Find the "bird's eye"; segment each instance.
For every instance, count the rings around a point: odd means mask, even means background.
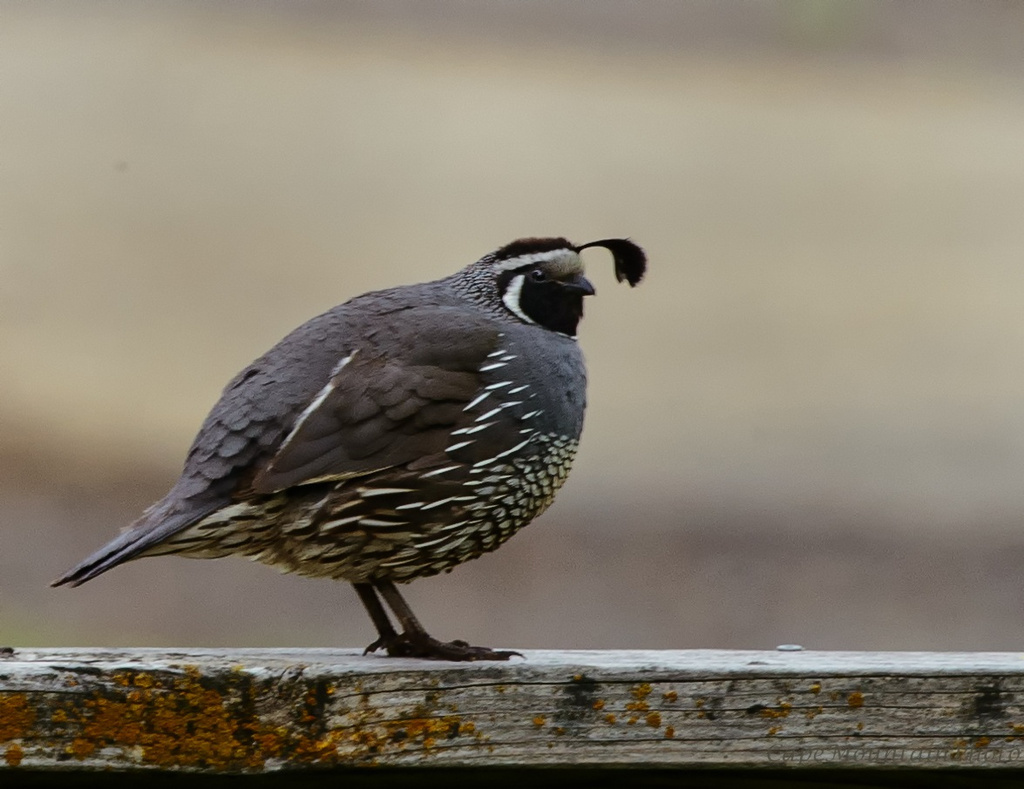
[[[530,272],[530,279],[535,282],[542,282],[546,280],[547,276],[543,270],[539,269],[536,269]]]

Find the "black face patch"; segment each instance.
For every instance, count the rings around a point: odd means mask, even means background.
[[[575,336],[578,324],[583,315],[583,302],[585,295],[594,291],[581,275],[577,280],[565,282],[549,278],[541,267],[527,266],[519,269],[503,273],[498,283],[504,298],[513,297],[514,304],[507,304],[508,308],[516,307],[522,316],[547,329],[570,336]],[[514,290],[518,285],[518,295]]]
[[[578,324],[583,315],[583,304],[584,294],[578,290],[567,288],[559,281],[534,281],[527,272],[520,294],[519,306],[527,316],[538,324],[554,331],[575,337]]]

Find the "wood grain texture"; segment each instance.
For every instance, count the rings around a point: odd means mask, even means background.
[[[300,771],[352,766],[409,767],[581,766],[929,769],[1024,767],[1024,653],[895,653],[708,651],[527,651],[524,659],[505,664],[458,664],[362,656],[353,650],[95,649],[22,649],[0,655],[0,770],[177,769],[206,773]]]

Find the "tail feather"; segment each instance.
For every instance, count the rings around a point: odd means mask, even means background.
[[[169,502],[165,499],[153,507],[123,533],[50,584],[54,587],[66,585],[76,587],[118,565],[138,557],[151,548],[219,508],[216,503],[203,508],[190,507],[183,510],[174,511],[181,502]]]

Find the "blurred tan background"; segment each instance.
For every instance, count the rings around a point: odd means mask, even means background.
[[[242,560],[147,559],[118,569],[77,590],[49,590],[48,581],[111,537],[172,483],[193,434],[224,382],[302,320],[365,290],[443,276],[519,235],[632,236],[649,250],[652,271],[640,289],[615,288],[609,261],[598,251],[587,257],[598,289],[580,335],[592,375],[588,423],[577,468],[553,509],[497,553],[409,588],[410,601],[434,635],[515,647],[769,647],[793,641],[811,648],[1022,649],[1024,638],[1024,5],[1000,2],[622,2],[618,0],[58,3],[0,1],[0,642],[6,645],[366,645],[374,634],[350,587],[290,577]]]

